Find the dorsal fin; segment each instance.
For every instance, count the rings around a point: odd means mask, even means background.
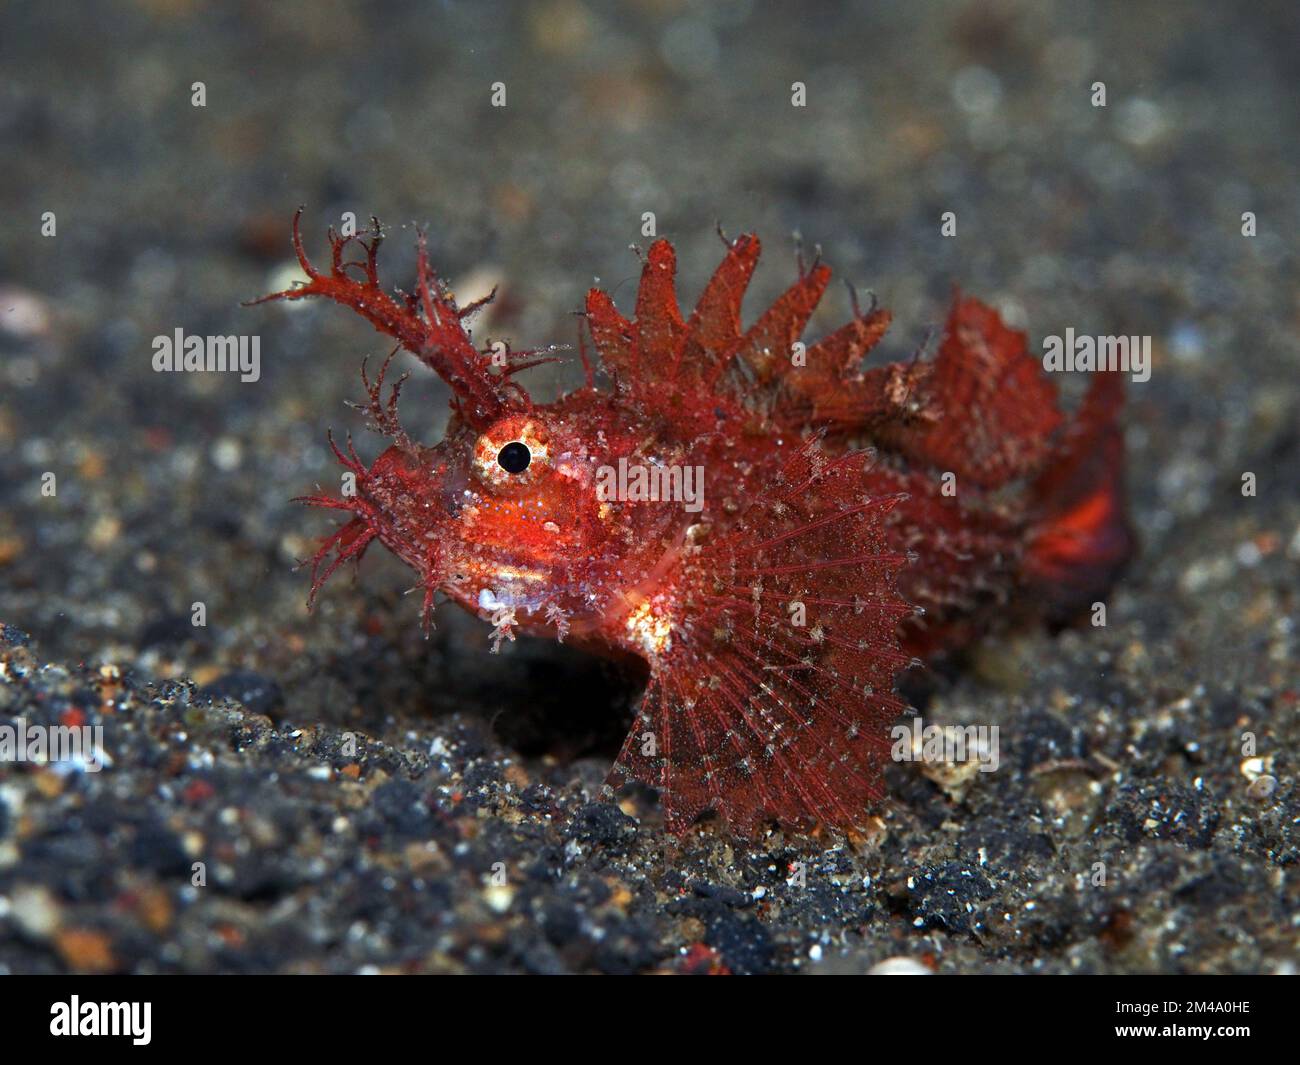
[[[997,312],[976,299],[955,297],[938,353],[920,382],[912,401],[924,412],[924,418],[885,436],[886,442],[917,463],[955,473],[960,480],[993,490],[1011,481],[1035,474],[1052,452],[1062,420],[1056,390],[1037,359],[1030,355],[1024,333],[1006,327]]]

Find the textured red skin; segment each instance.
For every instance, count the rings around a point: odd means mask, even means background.
[[[674,291],[675,251],[661,239],[648,248],[633,318],[625,318],[603,291],[591,289],[585,309],[590,335],[612,387],[585,386],[546,406],[534,404],[512,375],[538,361],[525,351],[498,368],[471,341],[454,299],[431,274],[421,236],[415,295],[396,300],[380,288],[374,263],[380,230],[346,240],[331,233],[332,269],[319,273],[304,255],[295,218],[293,242],[309,283],[263,299],[327,298],[352,308],[440,374],[452,389],[454,412],[444,440],[432,448],[410,441],[396,420],[397,391],[365,378],[373,426],[395,441],[368,469],[351,450],[334,452],[358,477],[354,498],[308,497],[307,503],[347,511],[352,518],[323,543],[314,560],[312,596],[336,569],[378,541],[417,571],[427,620],[437,591],[494,623],[496,643],[519,632],[565,639],[596,652],[645,658],[650,679],[635,722],[609,777],[611,788],[637,780],[659,789],[668,829],[679,834],[711,809],[739,836],[752,835],[768,819],[796,827],[862,828],[889,757],[888,726],[905,708],[895,692],[896,676],[920,655],[958,646],[1014,611],[1061,616],[1105,591],[1132,549],[1123,500],[1119,377],[1100,375],[1078,413],[1069,419],[1023,337],[977,300],[956,297],[936,357],[864,369],[858,364],[889,326],[889,313],[873,308],[792,357],[831,272],[815,263],[748,330],[741,325],[740,304],[760,253],[757,237],[735,239],[689,317],[683,319]],[[619,460],[703,468],[705,507],[692,515],[679,503],[598,501],[595,469]],[[522,438],[534,457],[523,474],[507,474],[494,460],[499,447]],[[941,492],[944,473],[955,474],[956,494]],[[344,261],[353,242],[366,256]]]

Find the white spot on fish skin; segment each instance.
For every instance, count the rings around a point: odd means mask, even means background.
[[[657,612],[649,599],[641,603],[628,617],[625,624],[629,635],[636,646],[651,656],[661,655],[672,649],[672,620],[666,613]]]

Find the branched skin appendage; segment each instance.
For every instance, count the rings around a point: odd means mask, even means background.
[[[831,275],[817,260],[747,329],[739,308],[760,252],[755,236],[725,242],[725,256],[687,319],[678,308],[673,247],[661,239],[647,249],[633,315],[629,319],[597,288],[587,295],[586,327],[611,387],[598,388],[589,366],[587,385],[546,406],[534,403],[515,376],[547,358],[526,350],[495,359],[469,336],[468,321],[486,300],[461,308],[434,275],[420,234],[415,292],[392,297],[378,283],[379,223],[358,237],[330,236],[330,269],[318,270],[302,249],[298,212],[292,243],[308,282],[264,300],[322,297],[351,308],[442,377],[452,392],[452,415],[443,441],[428,447],[411,440],[397,417],[402,376],[386,389],[391,353],[374,378],[362,367],[367,423],[393,442],[370,466],[330,438],[336,458],[355,478],[355,495],[305,497],[310,505],[346,512],[348,519],[314,554],[310,602],[333,573],[378,542],[416,572],[427,629],[438,593],[488,622],[492,651],[523,634],[561,639],[597,653],[639,657],[649,665],[649,685],[608,784],[641,781],[659,789],[668,829],[679,834],[710,809],[742,836],[774,818],[792,827],[860,828],[880,791],[888,724],[905,708],[895,692],[896,677],[922,654],[958,645],[1017,607],[1060,615],[1104,591],[1131,551],[1122,498],[1122,441],[1114,418],[1122,398],[1111,381],[1099,382],[1070,419],[1023,338],[976,300],[957,298],[935,357],[867,368],[861,362],[889,326],[889,312],[852,298],[852,320],[814,344],[801,337]],[[940,487],[950,477],[963,487],[955,496]]]

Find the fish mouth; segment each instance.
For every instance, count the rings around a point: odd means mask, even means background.
[[[503,610],[527,614],[541,611],[553,590],[552,574],[549,569],[478,557],[461,559],[449,567],[453,575],[445,584],[446,593],[468,610],[487,621],[499,616]]]

